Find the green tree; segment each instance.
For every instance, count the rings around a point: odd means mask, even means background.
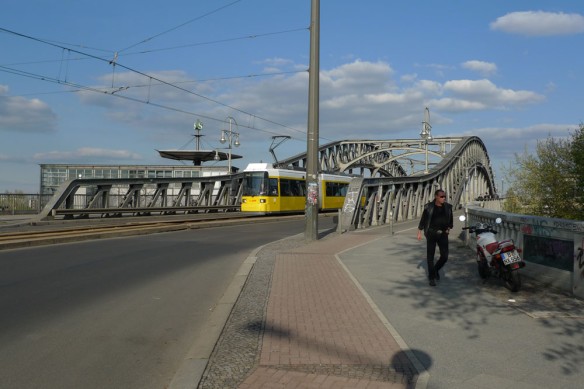
[[[575,180],[575,192],[576,206],[578,207],[577,212],[580,216],[579,220],[584,220],[584,124],[581,123],[576,131],[572,134],[571,147],[571,155],[573,162],[573,169],[572,173]]]
[[[571,138],[554,138],[550,136],[546,139],[537,142],[536,153],[532,155],[526,151],[522,155],[516,154],[514,164],[509,167],[508,173],[514,182],[513,189],[524,213],[534,215],[570,219],[583,220],[581,198],[577,198],[578,188],[576,172],[577,163],[574,158],[574,133]],[[578,133],[582,137],[582,125]]]
[[[503,206],[503,210],[506,212],[519,214],[523,213],[520,200],[514,190],[511,188],[506,192],[505,199]]]

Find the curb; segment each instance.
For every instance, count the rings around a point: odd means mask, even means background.
[[[203,375],[214,348],[220,336],[232,310],[238,298],[257,259],[257,254],[265,245],[257,248],[249,255],[240,267],[224,294],[214,309],[206,325],[200,332],[206,336],[200,336],[191,347],[184,360],[169,384],[168,389],[196,389]]]
[[[167,389],[196,389],[202,378],[215,347],[220,338],[231,313],[239,297],[258,258],[258,253],[267,246],[285,240],[293,238],[298,235],[296,235],[271,242],[254,249],[244,261],[212,313],[205,328],[202,329],[200,333],[205,334],[204,338],[200,336],[191,347],[183,362],[175,374]]]

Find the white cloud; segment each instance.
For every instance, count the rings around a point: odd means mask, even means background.
[[[382,90],[386,88],[394,72],[388,63],[380,62],[369,62],[357,60],[354,62],[342,65],[329,71],[321,71],[320,77],[321,87],[329,87],[335,90],[339,90],[348,91],[352,88],[356,88],[361,89],[366,88],[370,88]],[[386,82],[379,83],[382,79]]]
[[[476,60],[467,61],[462,63],[462,67],[469,70],[477,72],[482,75],[485,76],[491,75],[497,73],[497,68],[496,64],[488,62],[480,61]]]
[[[434,109],[442,111],[455,112],[474,111],[478,111],[487,109],[489,107],[485,104],[480,102],[460,99],[448,98],[430,99],[429,105]]]
[[[267,65],[269,68],[273,68],[277,69],[281,71],[282,66],[283,67],[290,66],[294,65],[294,64],[291,60],[279,57],[275,57],[273,58],[269,58],[262,61],[260,63]]]
[[[27,99],[23,97],[15,96],[7,96],[9,89],[6,85],[0,85],[0,132],[41,133],[50,133],[56,131],[57,116],[49,106],[49,105],[38,99]]]
[[[485,79],[480,80],[455,80],[449,81],[444,84],[444,88],[445,92],[449,92],[457,98],[463,99],[472,104],[480,104],[485,109],[489,108],[494,109],[507,109],[513,106],[536,103],[540,102],[544,100],[544,96],[531,91],[506,89],[500,88],[490,81]]]
[[[126,150],[114,150],[88,147],[84,147],[73,151],[52,151],[44,153],[38,153],[34,154],[33,158],[38,161],[86,161],[123,160],[137,160],[141,159],[141,156]]]
[[[453,120],[444,114],[505,109],[509,110],[542,101],[544,97],[532,91],[503,88],[486,79],[480,80],[451,80],[443,83],[411,75],[404,81],[387,62],[357,60],[331,69],[321,70],[320,79],[320,135],[327,139],[373,138],[391,138],[404,131],[418,128],[423,116],[423,109],[427,106],[447,123]],[[302,72],[256,79],[234,80],[218,80],[207,84],[210,97],[225,104],[220,106],[207,103],[200,111],[210,117],[223,118],[231,115],[242,125],[256,128],[239,128],[242,142],[266,142],[273,135],[288,135],[299,141],[305,141],[308,94],[308,72]],[[184,115],[178,115],[174,112],[151,108],[144,105],[129,102],[121,106],[112,105],[105,112],[110,120],[145,131],[170,131],[174,128],[184,129]],[[184,108],[186,112],[198,112],[201,102],[197,106],[185,99],[186,92],[168,90],[168,94],[153,95],[153,99],[164,105]],[[205,128],[210,139],[222,124],[207,120]],[[481,62],[475,66],[490,69],[488,62]],[[174,74],[178,80],[188,79],[186,74]],[[237,107],[239,111],[230,110],[226,105]],[[241,112],[251,112],[253,116],[247,115]],[[275,62],[288,63],[284,59]]]
[[[92,86],[97,92],[88,90],[78,93],[82,102],[87,104],[96,105],[108,108],[120,108],[127,109],[141,106],[135,100],[139,102],[153,102],[158,103],[163,102],[167,104],[181,102],[194,102],[201,99],[195,94],[204,94],[210,92],[207,82],[200,82],[188,77],[184,71],[171,70],[167,71],[151,72],[146,76],[133,72],[119,72],[112,74],[106,74],[99,77],[99,84]]]
[[[401,76],[400,80],[403,82],[407,83],[408,82],[413,82],[417,79],[418,75],[414,73],[412,74],[408,74]]]
[[[569,14],[561,12],[556,13],[540,11],[526,11],[524,12],[513,12],[498,18],[489,25],[491,29],[519,35],[534,36],[572,35],[584,32],[584,16],[575,13]]]

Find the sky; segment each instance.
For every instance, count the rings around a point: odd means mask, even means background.
[[[201,149],[225,150],[219,140],[230,119],[241,145],[231,151],[245,157],[232,163],[242,169],[250,162],[274,162],[269,151],[273,136],[286,135],[292,137],[274,150],[279,160],[306,151],[311,0],[100,0],[3,0],[0,21],[0,193],[16,191],[39,193],[40,164],[176,165],[181,163],[160,158],[156,149],[195,149],[193,124],[200,119],[203,123]],[[582,93],[584,82],[584,1],[496,0],[485,2],[429,0],[423,2],[375,0],[361,1],[320,1],[320,95],[319,126],[320,144],[343,140],[419,139],[425,108],[429,108],[433,137],[479,136],[485,144],[498,182],[509,188],[505,173],[517,154],[532,153],[537,141],[552,137],[566,137],[584,121]]]

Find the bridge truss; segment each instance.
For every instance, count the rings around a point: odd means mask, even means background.
[[[344,229],[360,228],[400,221],[416,219],[420,218],[425,204],[434,199],[434,192],[438,189],[443,189],[447,194],[449,202],[456,208],[466,205],[480,197],[495,198],[497,194],[493,172],[485,145],[478,137],[465,137],[463,138],[445,138],[437,141],[441,149],[438,155],[441,159],[426,170],[418,170],[407,176],[363,177],[352,181],[342,211],[342,220]],[[420,149],[416,152],[408,146],[402,154],[409,163],[415,154],[421,154]],[[452,147],[447,153],[444,147],[447,141]]]
[[[479,137],[453,137],[425,140],[347,140],[330,143],[319,147],[319,166],[321,171],[358,174],[349,187],[342,213],[343,224],[347,229],[361,228],[420,217],[424,204],[432,199],[435,190],[441,188],[446,191],[450,203],[457,207],[466,204],[480,196],[496,197],[495,183],[486,148]],[[66,217],[87,217],[92,214],[104,217],[130,215],[174,214],[179,213],[234,211],[239,209],[242,190],[242,173],[230,175],[191,178],[95,179],[87,178],[71,180],[63,184],[43,210],[40,216],[45,219],[62,215]],[[277,162],[279,167],[304,168],[306,164],[306,154],[299,155]]]

